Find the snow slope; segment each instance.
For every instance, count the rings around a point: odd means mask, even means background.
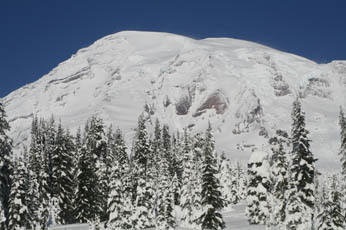
[[[246,207],[245,203],[240,203],[242,204],[236,205],[234,206],[232,211],[227,211],[223,212],[223,217],[226,224],[226,230],[230,229],[231,230],[264,230],[266,226],[260,225],[249,225],[247,218],[244,213],[245,213],[245,209]],[[48,229],[50,230],[88,230],[89,228],[88,224],[72,224],[74,225],[56,226],[52,226]],[[187,228],[178,227],[177,230],[189,230],[191,229]]]
[[[339,168],[337,154],[339,143],[338,115],[339,105],[346,105],[346,61],[336,61],[326,64],[319,64],[304,58],[254,43],[230,38],[211,38],[198,40],[167,33],[125,31],[104,37],[88,47],[80,50],[40,79],[13,92],[3,99],[6,107],[12,129],[11,134],[18,150],[22,143],[28,143],[31,120],[34,114],[48,118],[53,114],[73,131],[83,124],[92,114],[98,114],[108,123],[124,129],[128,141],[133,136],[137,118],[146,103],[152,120],[157,118],[170,125],[173,130],[181,130],[186,126],[193,132],[204,130],[209,120],[214,128],[219,151],[225,151],[230,157],[246,161],[254,149],[266,150],[268,138],[278,128],[289,130],[291,122],[290,115],[292,102],[299,93],[303,99],[303,104],[307,117],[307,126],[310,131],[313,152],[319,160],[317,164],[323,168]]]

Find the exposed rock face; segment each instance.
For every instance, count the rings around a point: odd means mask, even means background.
[[[199,116],[207,110],[210,109],[214,109],[216,112],[216,114],[224,114],[228,106],[227,105],[227,99],[224,95],[224,94],[219,91],[216,92],[209,95],[205,102],[201,105],[193,115],[195,117]]]
[[[273,80],[272,87],[273,85],[274,91],[276,96],[285,96],[291,93],[288,83],[287,83],[283,80],[283,76],[280,74],[276,74]]]
[[[331,92],[328,88],[330,87],[330,83],[325,79],[313,77],[308,79],[309,82],[307,86],[304,91],[304,97],[306,97],[308,95],[316,96],[324,98],[330,98]]]
[[[188,114],[189,110],[191,106],[191,97],[187,96],[183,96],[185,97],[180,98],[178,102],[177,102],[175,106],[176,108],[176,114],[179,115],[184,115]]]

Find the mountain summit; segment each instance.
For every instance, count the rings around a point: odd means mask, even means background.
[[[125,31],[104,37],[88,47],[80,50],[40,79],[13,92],[3,99],[6,107],[12,129],[11,133],[18,150],[22,143],[28,143],[30,139],[30,129],[32,118],[35,114],[41,117],[49,118],[52,114],[74,131],[93,115],[99,115],[108,124],[124,129],[128,138],[133,136],[139,114],[143,111],[144,105],[152,121],[157,118],[170,126],[172,130],[181,130],[186,127],[193,132],[205,130],[210,120],[214,130],[217,146],[220,152],[224,151],[229,157],[247,160],[253,149],[268,149],[268,139],[278,128],[290,132],[291,120],[290,116],[293,100],[299,95],[302,99],[303,107],[306,112],[307,128],[310,132],[309,136],[312,141],[312,151],[319,160],[318,165],[325,168],[338,167],[339,132],[338,121],[338,113],[340,104],[346,106],[346,61],[336,61],[326,64],[318,64],[308,59],[280,51],[258,44],[241,40],[226,38],[212,38],[197,40],[173,34],[149,32]]]

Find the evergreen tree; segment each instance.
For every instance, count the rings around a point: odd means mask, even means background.
[[[268,217],[268,209],[267,194],[269,190],[270,183],[269,182],[269,165],[267,159],[267,153],[263,152],[254,152],[251,157],[248,164],[248,179],[247,200],[247,204],[246,215],[248,216],[248,220],[250,224],[265,224]]]
[[[148,136],[143,115],[140,115],[138,122],[138,127],[137,129],[135,143],[132,150],[133,177],[133,191],[134,208],[132,216],[133,224],[133,228],[140,229],[149,227],[154,224],[153,215],[153,209],[152,204],[153,192],[152,185],[153,187],[152,175],[148,175],[148,158],[151,154]]]
[[[49,218],[50,218],[48,222],[48,226],[53,225],[59,225],[61,222],[61,217],[59,216],[61,212],[58,198],[54,197],[53,196],[50,200],[49,207]]]
[[[192,192],[191,201],[193,209],[193,224],[197,227],[199,227],[200,223],[199,224],[199,219],[202,214],[203,210],[201,209],[203,208],[201,202],[202,183],[203,167],[203,154],[205,141],[201,134],[202,133],[197,133],[193,138],[193,148],[192,146],[193,157],[192,162],[193,160],[193,167],[191,181],[192,188]]]
[[[53,178],[53,169],[52,162],[53,152],[55,148],[55,142],[57,133],[55,121],[54,117],[52,116],[49,121],[50,122],[46,122],[43,118],[41,124],[42,128],[43,142],[43,150],[42,154],[43,160],[44,182],[46,185],[46,189],[48,193],[48,199],[54,197]],[[48,202],[50,202],[49,199]]]
[[[290,185],[288,205],[292,205],[292,207],[288,207],[288,211],[286,214],[291,216],[285,226],[295,226],[291,229],[313,229],[314,205],[315,200],[314,195],[314,189],[315,169],[314,164],[315,160],[310,150],[310,141],[307,136],[308,132],[305,127],[305,116],[302,110],[300,101],[297,99],[293,105],[292,117],[293,121],[291,139],[292,137],[292,158],[290,168]],[[299,215],[302,219],[299,221],[294,223],[290,223],[292,216],[296,216]]]
[[[176,176],[176,181],[174,189],[174,201],[175,205],[180,205],[180,203],[181,195],[179,191],[182,185],[183,164],[183,152],[184,145],[181,143],[184,142],[180,139],[179,132],[177,132],[177,135],[173,137],[172,146],[172,152],[171,150],[173,160],[172,162],[173,174],[172,176],[173,180]]]
[[[74,191],[73,184],[74,186],[73,167],[73,158],[72,154],[74,150],[74,144],[71,137],[65,133],[60,123],[59,124],[56,137],[54,149],[52,155],[52,193],[54,198],[56,198],[55,204],[57,202],[59,212],[57,214],[56,224],[66,224],[73,223],[74,220],[73,215],[73,201]]]
[[[85,144],[84,142],[85,149],[93,160],[92,167],[94,167],[97,180],[95,182],[93,186],[96,192],[94,195],[97,200],[95,204],[100,207],[95,207],[96,215],[95,217],[99,217],[101,222],[107,221],[108,217],[107,212],[107,208],[109,189],[109,173],[111,165],[108,155],[110,153],[107,149],[107,139],[105,134],[103,120],[95,116],[93,116],[89,121],[87,127],[85,131]]]
[[[29,152],[29,167],[30,187],[29,185],[30,202],[29,207],[33,214],[33,222],[36,229],[45,229],[48,223],[49,217],[49,208],[51,189],[49,186],[50,181],[49,172],[47,157],[47,135],[47,127],[46,123],[43,119],[39,120],[35,116],[32,123],[31,138],[31,142]]]
[[[312,225],[311,220],[309,220],[310,216],[308,212],[308,207],[299,199],[298,192],[297,183],[294,181],[290,180],[289,182],[289,186],[287,202],[286,211],[286,226],[287,230],[300,230],[311,229]]]
[[[154,138],[152,141],[152,157],[151,155],[152,161],[150,162],[154,165],[151,166],[153,170],[153,175],[155,178],[159,178],[160,175],[159,174],[160,162],[162,158],[163,153],[162,148],[162,137],[160,123],[158,119],[157,118],[155,122],[154,133]],[[157,179],[156,184],[158,184],[158,180]]]
[[[210,123],[208,129],[207,129],[203,154],[202,177],[202,189],[201,196],[202,214],[199,219],[199,223],[201,224],[201,228],[210,230],[225,229],[225,223],[222,217],[221,211],[224,207],[224,203],[220,189],[220,183],[216,175],[218,172],[216,159],[214,147],[214,142],[211,130]]]
[[[271,175],[272,187],[271,191],[273,198],[272,210],[275,222],[275,224],[281,224],[285,223],[287,198],[285,194],[288,189],[288,169],[289,163],[287,154],[286,149],[289,145],[288,135],[286,132],[279,130],[276,131],[276,136],[270,139],[269,142],[272,146],[271,151],[272,149],[271,164]]]
[[[234,186],[236,186],[236,181],[231,179],[235,177],[233,176],[232,178],[232,171],[230,165],[229,159],[225,158],[224,153],[221,156],[220,163],[221,161],[220,168],[220,178],[219,178],[221,186],[221,193],[223,197],[225,204],[225,206],[228,206],[234,202],[235,203],[237,202],[235,197],[237,188]]]
[[[244,169],[239,162],[236,162],[236,165],[234,170],[235,172],[235,180],[237,184],[235,187],[237,187],[237,191],[236,193],[240,200],[245,199],[247,195],[247,182],[246,177],[244,172],[246,171]]]
[[[238,170],[240,170],[237,165],[230,165],[229,173],[230,175],[230,179],[231,181],[229,182],[231,187],[230,188],[230,193],[229,195],[231,199],[231,204],[238,204],[239,202],[242,198],[242,193],[244,193],[245,189],[245,184],[243,183],[244,179],[244,175],[240,174],[243,172]]]
[[[111,194],[114,189],[117,190],[115,185],[121,184],[120,194],[121,193],[120,211],[120,215],[121,219],[120,221],[122,229],[128,229],[132,227],[131,223],[129,221],[133,211],[132,196],[132,180],[131,182],[132,177],[132,173],[130,168],[128,156],[126,150],[127,148],[125,143],[124,138],[120,129],[117,129],[114,135],[114,149],[116,158],[114,163],[115,167],[119,166],[119,175],[120,181],[114,183],[115,178],[115,174],[110,174],[112,175],[111,184],[110,182],[111,188]],[[115,173],[113,169],[111,173]]]
[[[131,218],[133,227],[136,229],[142,229],[146,228],[151,227],[153,223],[151,222],[150,217],[150,211],[151,205],[149,202],[146,183],[144,178],[140,177],[139,178],[137,182],[138,183],[136,189],[137,189],[136,194],[136,199],[134,205],[133,213]]]
[[[131,159],[134,166],[135,175],[135,179],[139,177],[143,177],[146,178],[147,171],[148,157],[150,154],[151,148],[150,150],[148,135],[145,124],[144,116],[142,115],[141,115],[138,120],[138,125],[136,134],[135,141],[132,151],[132,159]],[[136,190],[136,188],[133,189]]]
[[[130,169],[129,163],[128,163],[121,165],[123,175],[121,179],[122,179],[122,197],[121,195],[123,206],[122,215],[122,219],[121,224],[122,222],[122,229],[128,229],[132,228],[132,222],[130,221],[134,210],[132,199],[132,188],[131,173],[132,173]]]
[[[317,230],[342,230],[346,228],[345,223],[344,218],[345,220],[344,214],[343,216],[341,208],[340,195],[341,195],[337,190],[335,182],[335,178],[333,178],[334,183],[330,189],[329,195],[325,195],[325,198],[322,203],[322,207],[320,212],[317,218],[318,218],[319,222]]]
[[[157,219],[157,227],[160,229],[174,229],[175,225],[174,204],[174,193],[172,180],[170,178],[169,166],[168,161],[165,157],[163,157],[160,162],[161,166],[160,167],[160,180],[157,200],[158,198]]]
[[[6,221],[6,216],[5,218],[4,210],[0,202],[0,221],[1,225],[5,225]]]
[[[73,222],[77,222],[76,217],[77,216],[76,209],[76,196],[78,189],[78,177],[79,169],[78,165],[81,157],[82,147],[82,138],[81,129],[79,128],[78,127],[77,132],[74,138],[74,148],[72,153],[71,153],[73,157],[73,172],[72,170],[73,176],[73,187],[72,185],[73,191],[72,204],[72,208],[71,213],[72,211],[72,216]]]
[[[12,154],[12,141],[7,134],[10,129],[10,127],[7,121],[7,116],[2,103],[0,103],[0,201],[6,221],[4,222],[0,222],[0,228],[5,229],[8,225],[9,200],[10,188],[10,177],[12,168],[11,167],[11,163],[10,159]]]
[[[79,170],[78,177],[78,186],[75,203],[76,207],[76,218],[79,223],[84,223],[90,221],[95,221],[100,215],[102,211],[99,197],[101,192],[100,191],[98,182],[97,170],[94,166],[95,162],[94,156],[84,146],[82,149],[81,155],[78,166]]]
[[[341,164],[342,171],[341,173],[343,178],[342,182],[343,198],[342,196],[343,206],[343,212],[346,217],[346,118],[342,108],[341,106],[340,109],[339,122],[340,128],[340,137],[341,144],[339,153]]]
[[[115,162],[113,167],[112,170],[110,184],[110,192],[108,200],[108,209],[109,217],[108,226],[110,226],[112,230],[113,229],[119,229],[123,226],[123,222],[122,215],[124,209],[124,205],[122,197],[122,192],[123,187],[122,183],[121,178],[120,166],[118,162]]]
[[[175,172],[174,169],[174,157],[172,151],[172,147],[171,136],[170,134],[168,125],[163,125],[162,132],[162,146],[163,156],[167,159],[169,168],[168,167],[170,179],[171,177],[172,179]]]
[[[181,196],[181,200],[180,205],[182,209],[182,220],[185,224],[189,224],[190,225],[193,223],[194,219],[193,215],[194,213],[194,208],[192,200],[193,194],[194,183],[196,183],[192,176],[193,176],[193,152],[191,148],[191,141],[185,129],[184,142],[184,148],[183,169],[182,179]]]
[[[89,221],[94,222],[99,218],[106,218],[107,204],[108,194],[105,194],[104,185],[109,182],[103,181],[101,166],[102,168],[102,159],[105,154],[106,148],[106,139],[104,133],[102,120],[96,117],[92,117],[85,127],[85,139],[81,150],[81,154],[78,165],[79,170],[77,178],[78,182],[78,189],[76,193],[76,198],[75,202],[76,208],[76,217],[78,222],[85,222]]]
[[[344,174],[346,174],[346,118],[344,113],[342,107],[340,107],[339,121],[340,129],[340,135],[341,145],[339,154],[341,158],[343,175]]]
[[[19,157],[15,162],[13,174],[11,180],[12,182],[9,203],[9,224],[8,229],[11,230],[31,229],[32,217],[30,208],[28,207],[30,198],[28,193],[29,189],[28,185],[30,185],[28,181],[29,177],[26,164],[24,161],[23,157]]]

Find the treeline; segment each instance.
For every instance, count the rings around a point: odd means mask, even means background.
[[[340,154],[342,166],[342,173],[337,173],[333,175],[323,176],[318,172],[315,166],[316,161],[310,149],[310,141],[308,137],[309,131],[306,129],[305,116],[300,102],[298,98],[293,104],[292,115],[293,122],[290,136],[287,132],[281,130],[277,130],[276,135],[268,140],[271,147],[270,152],[257,152],[250,159],[248,166],[247,215],[250,224],[265,224],[269,230],[272,226],[276,226],[280,229],[291,230],[310,230],[314,229],[323,230],[345,230],[346,204],[346,119],[341,108],[340,113],[341,143]]]
[[[146,125],[152,122],[143,115],[139,117],[137,129],[130,152],[126,145],[121,130],[105,126],[101,118],[95,117],[89,119],[84,128],[73,135],[53,118],[48,121],[34,117],[32,124],[30,145],[19,155],[13,156],[11,148],[12,144],[6,133],[9,129],[5,113],[1,104],[0,134],[1,138],[1,170],[3,178],[1,182],[3,187],[1,196],[2,202],[1,229],[46,229],[50,225],[60,225],[74,223],[89,223],[91,229],[99,229],[101,224],[108,229],[142,229],[147,228],[174,229],[179,221],[189,227],[205,229],[222,229],[226,227],[220,210],[230,205],[237,203],[246,196],[246,176],[240,164],[229,160],[222,155],[217,155],[211,127],[203,134],[190,135],[187,131],[173,135],[166,124],[162,126],[158,121],[154,122],[154,131],[152,137],[148,133]],[[176,211],[177,206],[181,212],[181,220],[177,220]]]

